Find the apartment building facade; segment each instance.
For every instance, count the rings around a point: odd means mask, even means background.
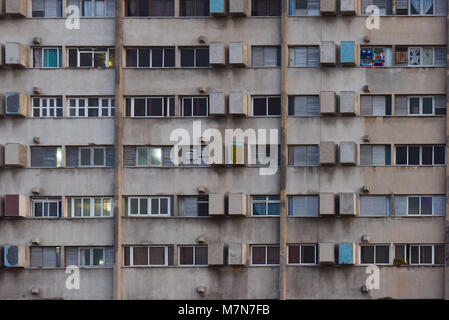
[[[446,150],[447,138],[447,0],[16,0],[0,0],[0,248],[0,299],[377,299],[382,298],[449,299],[449,271]],[[263,144],[222,142],[226,163],[209,164],[208,140],[200,135],[211,128],[225,136],[225,129],[271,129],[279,135]],[[194,138],[179,153],[193,163],[172,163],[173,132],[182,129]],[[261,174],[264,156],[278,161],[274,174]],[[378,268],[378,285],[373,288],[367,278],[376,276]],[[367,14],[378,10],[378,17]]]

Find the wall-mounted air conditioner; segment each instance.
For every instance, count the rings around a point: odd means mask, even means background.
[[[242,42],[230,42],[229,47],[229,64],[233,66],[244,67],[248,66],[247,65],[247,45],[246,45]]]
[[[208,265],[213,266],[217,266],[224,265],[224,245],[221,243],[209,243],[208,246]]]
[[[227,247],[227,264],[233,266],[242,266],[247,264],[248,256],[248,246],[247,244],[237,243],[230,243]]]
[[[21,246],[13,245],[5,245],[3,249],[4,266],[10,268],[26,267],[26,258],[25,247]]]
[[[27,46],[24,45],[20,43],[13,42],[9,42],[4,44],[4,64],[7,65],[21,67],[25,68],[27,65]]]
[[[225,205],[224,194],[220,193],[212,193],[210,194],[209,195],[209,215],[214,216],[220,216],[225,214],[224,203]]]
[[[24,145],[16,143],[7,143],[4,147],[4,166],[7,167],[11,167],[15,168],[20,167],[26,167],[27,161],[27,149]]]
[[[21,93],[11,92],[7,92],[5,95],[5,116],[14,117],[26,117],[27,115],[27,97],[25,94]]]
[[[225,66],[226,61],[226,57],[225,56],[226,52],[224,44],[220,42],[212,42],[210,43],[209,44],[209,62],[211,66],[217,67],[221,67]]]
[[[225,96],[223,92],[211,92],[209,96],[209,114],[215,116],[222,116],[226,114],[225,105]]]
[[[229,14],[233,16],[248,16],[248,0],[229,0]]]
[[[26,17],[27,15],[27,0],[4,0],[5,4],[5,9],[4,14],[7,15],[21,17]]]
[[[230,193],[228,196],[228,213],[229,215],[238,216],[246,216],[247,214],[247,195],[243,193]]]
[[[16,218],[21,217],[23,218],[27,216],[27,205],[26,196],[17,194],[9,194],[5,195],[4,215],[5,217],[9,217]]]
[[[246,94],[240,91],[234,91],[229,93],[229,114],[231,115],[242,116],[246,116],[248,112],[248,98]]]

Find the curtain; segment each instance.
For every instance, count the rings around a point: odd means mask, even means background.
[[[423,13],[426,14],[433,14],[433,0],[423,0]]]
[[[411,13],[414,14],[420,14],[420,0],[411,0]]]

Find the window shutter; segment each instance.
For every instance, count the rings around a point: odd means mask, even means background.
[[[448,0],[435,0],[435,14],[439,16],[446,16],[448,13],[448,9],[447,4]]]
[[[296,146],[294,149],[294,165],[305,166],[307,163],[307,150],[306,146]]]
[[[318,216],[318,204],[319,204],[318,200],[318,196],[306,196],[306,215],[309,216]]]
[[[307,115],[307,97],[305,96],[295,96],[294,99],[294,115],[299,116],[303,116]]]
[[[366,8],[373,3],[372,2],[371,0],[361,0],[362,11],[362,15],[369,15],[366,12]]]
[[[315,165],[319,165],[319,147],[317,146],[307,146],[307,165],[310,166]]]
[[[264,61],[263,65],[266,66],[277,66],[277,48],[273,47],[266,47],[268,48],[264,48]]]
[[[57,263],[56,250],[54,247],[45,247],[47,248],[43,248],[43,266],[48,267],[57,267]]]
[[[435,97],[435,114],[438,115],[446,114],[446,96],[444,95],[438,95],[436,96]]]
[[[310,67],[319,67],[320,65],[320,63],[319,58],[320,60],[319,54],[320,52],[319,47],[308,47],[307,50],[307,66]]]
[[[446,48],[444,47],[435,47],[434,51],[435,53],[435,66],[446,66],[447,57],[446,56]]]
[[[113,167],[114,165],[114,153],[115,155],[114,148],[112,147],[107,147],[106,150],[106,166],[109,167]]]
[[[168,167],[173,166],[173,164],[170,156],[172,147],[163,147],[162,150],[163,161],[162,165]]]
[[[123,150],[124,153],[123,158],[124,166],[136,166],[136,147],[126,146],[125,146]]]
[[[433,215],[438,216],[445,216],[445,196],[434,196],[432,197]]]
[[[66,166],[69,167],[78,167],[79,165],[79,148],[77,147],[66,147]]]
[[[395,208],[394,213],[395,211],[395,216],[406,216],[407,214],[407,197],[405,196],[395,196]]]
[[[40,247],[31,247],[30,250],[30,263],[31,267],[42,267],[43,265],[43,255],[42,248]]]
[[[396,0],[396,7],[397,11],[399,9],[408,10],[408,6],[409,0]]]
[[[111,16],[111,17],[115,16],[115,1],[117,0],[107,0],[107,16]]]
[[[66,247],[65,250],[65,257],[66,267],[71,265],[78,266],[78,248],[76,247]]]
[[[307,99],[307,115],[312,116],[318,116],[320,113],[320,107],[319,100],[319,96],[308,96]]]
[[[389,197],[385,196],[360,196],[360,208],[362,216],[389,216]]]
[[[372,148],[372,165],[385,165],[385,146],[383,145],[373,145]]]
[[[360,148],[360,161],[361,165],[363,165],[367,166],[372,165],[373,161],[372,160],[372,146],[370,145],[361,145]]]
[[[373,96],[372,105],[372,114],[375,116],[383,116],[385,115],[386,105],[386,101],[385,96]]]
[[[198,203],[197,197],[184,197],[183,199],[182,197],[181,208],[181,215],[184,216],[197,216],[198,214]]]
[[[56,147],[33,147],[32,149],[31,162],[31,166],[34,167],[56,167]]]
[[[252,50],[252,66],[263,66],[264,64],[264,54],[263,52],[264,48],[262,47],[253,47]]]
[[[45,1],[45,16],[48,17],[57,17],[57,2],[56,0],[50,1],[46,0],[48,1]]]
[[[361,101],[361,115],[368,116],[372,115],[373,113],[373,97],[371,96],[363,96],[362,94],[361,98],[360,103]]]
[[[291,199],[291,203],[292,207],[291,212],[291,216],[298,216],[305,215],[306,209],[306,200],[304,196],[293,196]]]
[[[307,67],[307,48],[305,47],[301,47],[303,48],[295,48],[295,66],[298,67]]]
[[[112,247],[106,247],[105,250],[105,267],[112,268],[114,264],[114,248]]]
[[[407,109],[407,96],[396,96],[396,115],[401,116],[407,115],[408,114]]]

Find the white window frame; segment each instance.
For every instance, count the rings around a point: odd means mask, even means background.
[[[176,63],[174,66],[166,67],[165,64],[165,50],[175,50],[175,56],[176,54],[176,49],[173,47],[127,47],[126,50],[137,50],[136,67],[125,66],[127,67],[125,68],[140,69],[150,69],[155,68],[153,69],[170,68],[176,68]],[[139,65],[140,59],[140,55],[139,53],[141,49],[144,50],[149,50],[149,67],[140,67]],[[152,54],[153,50],[162,50],[162,66],[160,67],[153,67]],[[196,63],[196,56],[195,54],[195,60],[194,60]]]
[[[59,217],[59,214],[60,210],[62,214],[62,199],[60,198],[32,198],[31,200],[32,208],[32,212],[33,218],[52,218],[50,219],[58,218],[63,218],[61,217],[63,216]],[[40,217],[35,215],[35,205],[39,203],[43,204],[42,205],[42,214],[44,214]],[[56,203],[57,207],[57,211],[56,216],[50,216],[50,203]],[[48,212],[46,216],[45,204],[48,204]]]
[[[279,247],[279,251],[280,250],[280,246],[278,245],[266,244],[268,245],[251,245],[250,252],[250,265],[253,266],[278,266],[281,264],[268,264],[268,260],[267,262],[268,256],[268,247],[275,247],[275,246]],[[253,254],[253,248],[255,248],[256,247],[261,247],[265,248],[265,263],[263,264],[253,264],[253,258],[252,260]]]
[[[78,266],[84,268],[105,268],[106,266],[106,260],[105,251],[105,247],[78,247]],[[100,249],[102,250],[103,260],[103,265],[93,265],[93,255],[94,249]],[[82,265],[81,262],[81,250],[89,250],[90,252],[90,265]]]
[[[68,199],[68,204],[70,208],[70,217],[73,218],[109,218],[113,217],[113,203],[114,199],[111,197],[71,197],[69,198]],[[89,216],[84,216],[84,200],[89,198],[90,202],[90,209]],[[95,201],[100,199],[101,203],[101,215],[99,216],[95,216]],[[76,217],[75,212],[75,201],[77,200],[81,200],[81,215]],[[106,200],[109,200],[111,208],[110,211],[110,215],[108,216],[104,215],[104,205]]]
[[[431,244],[409,244],[409,257],[407,257],[407,261],[409,264],[410,265],[425,265],[423,266],[430,265],[435,265],[435,245]],[[421,263],[421,247],[431,247],[432,249],[432,262],[430,263]],[[418,247],[418,263],[412,263],[411,254],[412,247]]]
[[[316,265],[318,264],[317,253],[317,245],[315,244],[288,244],[287,247],[287,265]],[[314,262],[312,263],[302,263],[301,261],[302,259],[301,250],[303,246],[306,247],[314,247]],[[290,246],[298,246],[300,247],[299,252],[299,263],[290,263],[289,260],[289,256]]]
[[[203,46],[201,47],[183,47],[179,48],[180,54],[180,67],[183,68],[210,68],[210,60],[209,62],[209,66],[197,66],[197,50],[209,49],[208,50],[210,55],[210,50],[209,46]],[[184,50],[194,50],[194,65],[192,66],[182,66],[181,63],[181,51]],[[205,17],[203,16],[202,16],[200,17]]]
[[[208,249],[208,246],[206,245],[179,245],[178,248],[178,266],[183,267],[206,267],[209,265],[207,264],[196,264],[196,251],[197,247],[204,247]],[[181,252],[181,248],[189,248],[187,247],[192,247],[193,249],[193,264],[181,264],[180,261]]]
[[[80,5],[79,9],[80,17],[85,18],[89,18],[102,17],[100,18],[114,17],[108,15],[108,3],[110,3],[106,0],[104,0],[104,10],[103,15],[97,15],[96,12],[96,8],[97,0],[90,0],[91,2],[91,11],[92,15],[84,15],[83,12],[83,0],[79,0]]]
[[[278,195],[252,195],[251,198],[251,216],[256,217],[279,217],[279,215],[275,215],[269,214],[268,213],[269,204],[279,204],[280,206],[280,197],[279,195],[279,200],[271,200],[268,198]],[[253,209],[254,211],[253,204],[259,203],[265,204],[265,210],[266,214],[264,215],[254,215]],[[254,200],[254,197],[265,197],[265,199],[263,200]]]
[[[293,153],[293,161],[291,165],[288,166],[299,167],[318,167],[320,166],[320,162],[319,158],[320,146],[318,145],[311,144],[307,145],[293,145],[292,144],[291,149]],[[298,147],[302,147],[306,148],[306,163],[305,165],[295,164],[294,157],[295,148],[297,148]],[[315,164],[311,164],[307,163],[308,156],[309,154],[307,146],[308,147],[317,147],[318,149],[318,162]]]
[[[129,248],[130,253],[129,262],[129,266],[125,266],[125,255],[123,258],[123,265],[126,267],[161,267],[168,266],[168,246],[166,245],[136,245],[132,246],[125,246]],[[147,249],[147,257],[148,257],[146,265],[134,265],[133,262],[133,252],[135,247],[140,248],[146,247]],[[150,264],[150,248],[164,248],[164,259],[165,263],[163,264]]]
[[[68,97],[68,117],[77,118],[102,118],[113,117],[112,112],[113,108],[115,113],[115,99],[111,97]],[[89,109],[93,109],[95,107],[89,107],[88,100],[89,98],[94,99],[99,99],[99,105],[97,106],[98,110],[98,116],[92,117],[94,116],[89,116]],[[105,107],[102,106],[102,102],[105,100],[108,100],[108,116],[102,116],[102,112]],[[84,116],[80,116],[80,109],[84,109]],[[73,99],[75,102],[75,106],[71,108],[71,102]],[[80,102],[82,99],[84,102],[84,106],[80,108]],[[71,111],[74,109],[75,111],[75,115],[71,115]],[[114,101],[114,105],[113,107],[112,101]]]
[[[32,48],[33,68],[42,69],[52,69],[61,68],[63,67],[62,62],[62,48],[60,47],[34,47]],[[58,67],[46,67],[45,64],[45,56],[44,51],[46,50],[55,50],[57,51]],[[40,60],[41,67],[34,67],[35,62],[34,59],[34,50],[37,50],[35,49],[41,50],[41,62]]]
[[[392,247],[391,243],[387,243],[389,244],[362,244],[360,245],[358,250],[359,256],[359,264],[362,265],[391,265],[392,263]],[[382,247],[388,246],[388,263],[377,263],[376,258],[376,248],[377,246]],[[365,263],[367,262],[362,263],[362,257],[361,253],[362,247],[373,247],[374,249],[374,254],[373,259],[374,257],[374,262],[372,263]]]
[[[32,110],[33,118],[62,118],[64,115],[64,109],[62,97],[45,97],[33,96],[32,99]],[[37,107],[34,106],[34,101],[36,100],[40,101],[39,102],[39,106]],[[39,115],[38,117],[34,116],[34,112],[35,110],[39,110]],[[62,112],[61,116],[57,116],[57,111],[59,108]],[[42,115],[44,109],[46,109],[47,113],[46,117]],[[47,106],[45,107],[42,106],[44,100],[47,101]],[[55,116],[50,116],[50,110],[53,109],[54,115]],[[59,98],[61,101],[61,106],[58,106],[57,101]],[[52,108],[50,105],[50,101],[54,101],[54,105]]]
[[[112,69],[114,68],[109,66],[110,56],[110,52],[111,50],[115,50],[115,48],[106,47],[104,48],[100,47],[96,47],[88,48],[90,47],[82,48],[76,48],[71,47],[67,48],[67,66],[69,66],[70,54],[70,50],[76,50],[77,52],[77,63],[76,67],[70,67],[73,68],[97,68]],[[106,55],[106,60],[107,64],[106,67],[95,67],[95,53],[105,53]],[[81,66],[80,63],[80,58],[81,54],[85,54],[86,53],[90,53],[91,55],[91,65],[89,66]],[[94,50],[96,49],[102,49],[100,50]]]
[[[408,67],[431,67],[435,66],[435,47],[422,47],[410,46],[412,47],[408,47]],[[419,49],[420,55],[420,64],[418,65],[414,65],[410,64],[410,53],[411,49]],[[424,49],[432,49],[432,54],[433,54],[432,58],[433,64],[427,65],[423,64],[423,53]]]
[[[408,0],[408,15],[411,16],[435,16],[435,0],[433,0],[433,4],[432,5],[433,9],[433,13],[431,14],[424,14],[424,10],[423,5],[424,1],[422,0],[420,0],[420,13],[418,14],[412,14],[411,11],[411,6],[412,8],[411,2],[412,1]]]
[[[188,118],[197,118],[208,117],[209,115],[209,97],[207,96],[187,96],[181,98],[181,117]],[[194,115],[193,112],[193,100],[196,99],[205,99],[206,101],[206,115]],[[185,116],[184,113],[184,101],[186,100],[191,100],[191,109],[192,107],[191,114],[193,115],[189,116]]]
[[[104,147],[95,146],[93,147],[79,147],[78,152],[80,153],[78,154],[79,160],[79,167],[87,168],[90,167],[106,167],[106,149],[108,148]],[[102,149],[103,153],[103,165],[95,165],[94,160],[94,150],[97,149]],[[82,162],[82,151],[84,150],[89,150],[90,152],[90,164],[88,165],[83,165]]]
[[[149,167],[147,166],[154,167],[162,167],[163,165],[163,148],[165,147],[155,147],[139,146],[141,147],[136,147],[136,167]],[[161,160],[160,164],[153,164],[151,160],[151,150],[155,150],[153,149],[160,149],[161,153]],[[146,152],[147,156],[147,163],[145,164],[139,164],[139,150],[143,150]]]
[[[435,116],[435,97],[433,96],[407,96],[407,110],[408,116]],[[430,114],[424,114],[423,111],[423,102],[424,98],[431,98],[432,100],[432,113]],[[419,112],[418,114],[414,114],[410,113],[410,100],[414,98],[418,98],[419,100]]]
[[[175,106],[170,104],[170,99],[175,97],[171,96],[147,96],[145,97],[126,97],[125,100],[125,115],[126,113],[126,99],[130,99],[131,107],[131,115],[128,117],[137,118],[165,118],[172,117],[174,116],[170,116],[170,112]],[[161,116],[155,116],[147,115],[148,103],[147,99],[161,99],[162,101],[163,111]],[[145,115],[143,116],[136,116],[135,113],[135,99],[144,99],[145,101]],[[168,114],[165,117],[164,113]]]
[[[171,198],[168,196],[152,196],[150,197],[128,197],[128,205],[127,212],[128,216],[132,216],[153,217],[160,217],[171,216]],[[167,201],[167,213],[165,214],[160,213],[160,204],[162,199],[166,199]],[[140,214],[140,201],[142,200],[146,200],[147,202],[147,213],[145,214]],[[133,199],[137,199],[138,201],[138,208],[137,213],[132,213],[131,206],[131,200]],[[156,214],[152,214],[152,200],[155,200],[153,199],[158,199],[158,213]]]
[[[433,198],[437,196],[434,195],[407,195],[406,210],[406,212],[407,216],[416,217],[426,217],[435,216],[434,211]],[[432,200],[432,211],[430,215],[422,214],[422,200],[423,196],[425,198],[429,198],[429,196]],[[410,214],[409,211],[409,198],[419,198],[419,213],[417,214]]]
[[[281,116],[279,115],[269,115],[269,106],[268,104],[269,98],[277,98],[281,99],[281,97],[277,95],[269,95],[265,96],[252,96],[252,116],[255,117],[259,118],[260,117],[265,117],[276,118]],[[266,115],[254,115],[254,99],[261,99],[259,98],[263,98],[265,99]],[[282,100],[281,103],[281,114],[282,112]]]

